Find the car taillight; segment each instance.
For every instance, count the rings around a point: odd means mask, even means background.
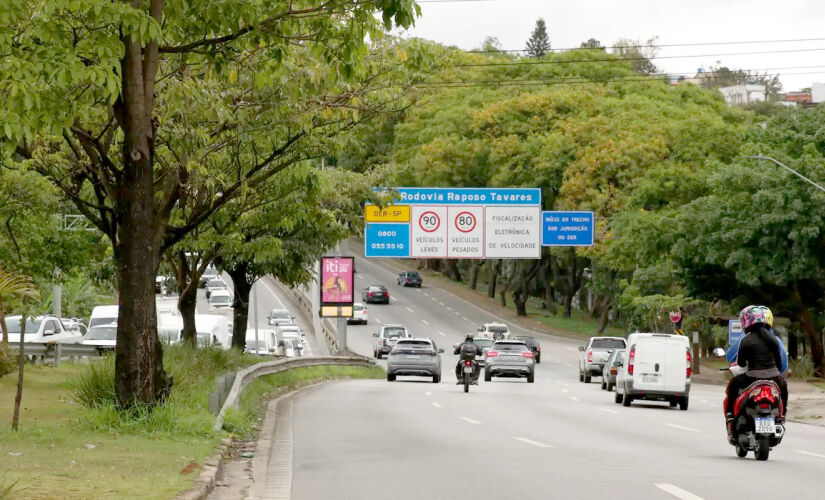
[[[526,358],[533,359],[534,357],[533,353],[530,351],[524,351],[526,352],[522,352],[521,355]]]
[[[540,351],[541,350],[541,346],[539,344],[536,348],[537,351]]]
[[[627,371],[629,375],[633,375],[634,371],[635,353],[635,345],[631,350],[629,354]]]
[[[372,292],[368,292],[367,296],[370,297],[372,297],[374,293]]]
[[[610,373],[613,375],[617,374],[617,370],[615,366],[610,368]]]
[[[589,350],[587,354],[587,361],[588,363],[592,363],[593,361],[593,354],[592,350]]]
[[[691,365],[692,357],[689,348],[688,348],[686,356],[687,365],[686,372],[686,378],[690,379],[691,375]]]
[[[498,355],[498,351],[488,350],[486,354],[486,357],[490,358],[497,357]]]

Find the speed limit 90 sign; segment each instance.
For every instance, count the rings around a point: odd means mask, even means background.
[[[440,216],[436,212],[432,211],[426,211],[420,215],[418,222],[419,225],[422,230],[428,233],[434,232],[440,227],[441,223]]]

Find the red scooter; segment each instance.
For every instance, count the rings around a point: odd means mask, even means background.
[[[757,380],[744,390],[736,399],[734,409],[733,436],[733,445],[739,457],[745,457],[749,451],[753,451],[757,460],[764,461],[768,459],[770,450],[781,442],[785,432],[784,424],[780,423],[779,417],[783,414],[784,410],[780,394],[780,389],[776,383],[770,380]]]

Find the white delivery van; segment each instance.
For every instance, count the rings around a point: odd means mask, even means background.
[[[108,325],[113,323],[117,323],[118,319],[119,305],[105,305],[103,306],[97,306],[93,308],[88,326],[90,328],[100,325]]]
[[[628,407],[633,400],[645,400],[668,401],[671,407],[679,406],[681,410],[687,410],[689,400],[691,369],[691,356],[689,342],[687,336],[656,333],[635,333],[628,336],[624,360],[617,373],[616,402]]]
[[[275,331],[270,329],[265,329],[259,328],[257,334],[257,344],[256,341],[256,334],[254,328],[248,328],[246,334],[246,343],[244,352],[272,356],[277,355],[277,344]]]
[[[171,314],[164,312],[159,312],[158,317],[158,333],[159,339],[163,342],[171,344],[175,344],[181,341],[183,326],[183,320],[181,314]]]
[[[205,346],[215,345],[228,350],[231,346],[231,334],[228,320],[224,315],[210,314],[195,314],[195,320],[197,340],[198,345]]]

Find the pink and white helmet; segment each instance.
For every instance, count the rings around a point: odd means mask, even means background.
[[[744,308],[740,313],[739,317],[742,329],[747,332],[750,327],[757,324],[765,324],[768,328],[772,327],[773,321],[773,315],[770,309],[765,306],[760,306],[752,305]]]

